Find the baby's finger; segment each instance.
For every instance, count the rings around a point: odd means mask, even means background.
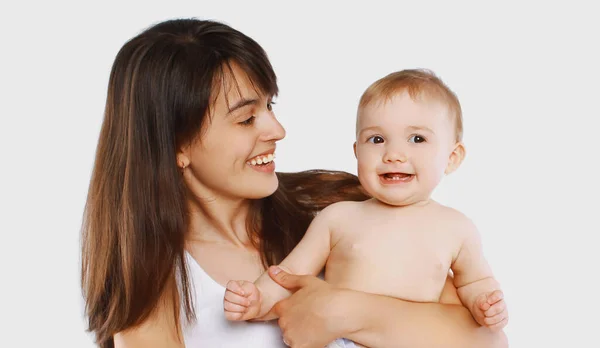
[[[244,306],[248,306],[250,305],[250,301],[245,297],[239,295],[231,291],[227,290],[225,293],[224,300],[228,301],[232,303]]]
[[[488,326],[488,328],[492,330],[493,331],[498,331],[504,328],[508,323],[508,318],[504,318],[503,320],[496,324]]]
[[[486,317],[492,317],[501,313],[505,311],[506,306],[504,300],[500,300],[500,301],[494,304],[484,313]]]
[[[482,294],[478,296],[475,303],[476,303],[476,307],[480,309],[485,312],[486,311],[490,308],[490,305],[487,300],[487,296],[484,294]]]
[[[246,312],[247,308],[247,307],[232,303],[228,301],[224,301],[224,310],[230,312],[242,313]]]
[[[227,312],[226,310],[225,315],[226,319],[232,321],[242,320],[241,319],[244,313],[232,312]]]
[[[503,311],[502,313],[499,314],[491,317],[488,317],[484,318],[484,323],[489,327],[499,323],[505,319],[506,319],[506,314],[505,316]]]
[[[245,294],[253,293],[256,288],[256,286],[253,282],[245,281],[241,281],[240,288],[241,286],[242,292],[243,290]]]
[[[504,296],[502,291],[500,290],[496,290],[491,293],[491,294],[487,296],[487,302],[491,305],[502,300],[503,300]]]
[[[239,295],[243,296],[245,295],[244,291],[238,283],[237,281],[229,281],[226,286],[227,290],[229,290]]]

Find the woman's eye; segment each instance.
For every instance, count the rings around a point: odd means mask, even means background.
[[[240,125],[247,126],[252,125],[254,121],[255,117],[256,116],[252,116],[247,119],[241,122],[239,122]]]
[[[423,137],[419,135],[415,135],[410,138],[409,137],[409,142],[416,143],[422,143],[426,141],[427,140]]]
[[[374,143],[375,144],[379,144],[384,142],[384,139],[380,136],[373,136],[369,138],[368,137],[368,142]]]

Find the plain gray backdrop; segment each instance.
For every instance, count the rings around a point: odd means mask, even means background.
[[[511,317],[507,331],[512,347],[590,347],[597,343],[598,305],[598,265],[599,199],[598,138],[600,62],[597,12],[583,2],[570,2],[568,6],[529,1],[489,3],[368,1],[356,6],[342,1],[265,2],[197,1],[173,2],[123,1],[83,2],[39,1],[0,6],[0,118],[1,187],[0,251],[2,278],[0,309],[2,341],[11,347],[94,347],[91,338],[86,334],[79,283],[79,230],[102,117],[110,68],[117,51],[126,41],[150,25],[169,18],[192,17],[222,20],[257,40],[265,48],[278,75],[281,93],[274,108],[288,135],[278,146],[276,165],[279,171],[295,171],[316,168],[337,169],[357,173],[352,149],[356,108],[360,95],[369,84],[392,71],[408,68],[429,68],[438,74],[457,94],[463,106],[467,157],[461,168],[443,181],[433,198],[458,209],[474,220],[482,233],[485,253],[504,289]]]

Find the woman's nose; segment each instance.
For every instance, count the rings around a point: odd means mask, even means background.
[[[278,141],[284,138],[286,134],[286,131],[280,123],[272,113],[265,115],[266,121],[262,139],[265,141],[271,141],[273,142]]]

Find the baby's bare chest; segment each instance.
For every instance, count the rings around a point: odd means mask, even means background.
[[[452,230],[436,222],[413,220],[403,221],[383,221],[364,223],[356,223],[345,226],[345,230],[330,254],[327,266],[327,279],[340,285],[360,287],[359,290],[381,293],[418,301],[435,301],[442,288],[457,249],[456,238]]]
[[[350,233],[345,233],[332,251],[332,256],[349,261],[365,262],[369,264],[381,264],[394,263],[396,268],[405,268],[410,269],[421,268],[416,266],[421,265],[425,268],[449,267],[455,251],[455,239],[450,235],[451,231],[444,231],[433,225],[419,227],[401,226],[392,227],[383,224],[379,226],[375,225],[367,226],[355,226]]]

